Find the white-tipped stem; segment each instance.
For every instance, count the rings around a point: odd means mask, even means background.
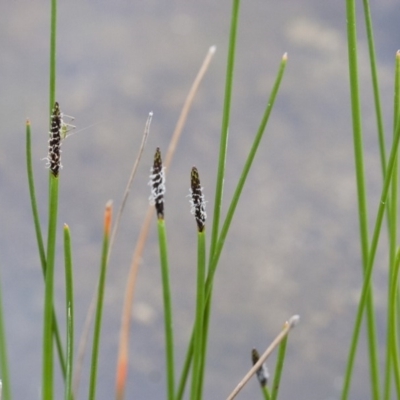
[[[109,247],[109,256],[111,252],[113,245],[118,229],[119,225],[126,202],[132,185],[133,180],[136,174],[138,166],[146,144],[150,129],[150,127],[153,115],[153,111],[150,111],[145,126],[140,147],[139,152],[132,168],[131,174],[127,183],[120,207],[117,214],[114,227],[111,235]]]
[[[280,343],[294,326],[297,325],[300,319],[299,315],[294,315],[286,321],[284,327],[280,333],[276,337],[259,359],[248,372],[232,392],[227,398],[227,400],[233,400],[240,391],[247,383],[250,379],[264,363],[269,356],[272,352]]]
[[[96,292],[94,292],[86,318],[83,332],[80,339],[78,355],[77,360],[73,382],[74,382],[73,388],[74,397],[76,397],[78,392],[82,368],[90,331],[90,326],[94,316],[96,301]],[[150,112],[146,122],[141,144],[138,155],[133,166],[130,177],[127,184],[120,208],[117,215],[110,239],[108,255],[108,259],[109,259],[120,221],[135,174],[146,143],[149,132],[151,121],[153,116],[153,112]]]

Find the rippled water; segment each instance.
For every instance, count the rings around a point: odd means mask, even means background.
[[[242,4],[225,187],[224,215],[266,103],[283,52],[289,53],[289,62],[278,100],[240,203],[217,272],[210,337],[205,399],[224,399],[249,368],[251,347],[264,350],[290,314],[301,314],[301,323],[290,338],[286,365],[282,381],[282,398],[311,399],[335,399],[339,395],[360,286],[360,262],[348,84],[344,2],[322,2],[314,0],[267,2],[258,0]],[[64,141],[60,195],[60,223],[69,223],[73,237],[78,329],[79,333],[98,277],[103,207],[110,197],[117,208],[141,139],[148,111],[155,111],[149,141],[129,200],[112,258],[108,275],[99,377],[99,399],[112,399],[121,305],[132,254],[147,205],[149,168],[156,146],[165,151],[186,95],[209,46],[217,45],[217,53],[196,99],[167,178],[166,212],[175,312],[178,365],[182,360],[192,325],[195,287],[196,231],[187,197],[191,165],[197,165],[208,202],[208,215],[212,214],[230,13],[229,1],[118,2],[60,2],[59,11],[57,99],[65,113],[75,116],[78,129],[92,126]],[[34,163],[40,211],[46,228],[47,176],[44,160],[47,142],[49,14],[48,2],[8,2],[0,16],[0,45],[2,56],[0,79],[1,119],[0,154],[1,200],[0,261],[14,399],[36,399],[40,394],[43,287],[30,212],[24,157],[24,122],[28,116],[32,122]],[[130,377],[127,398],[165,399],[162,306],[155,222],[139,273],[132,328]],[[390,133],[393,64],[399,30],[393,0],[372,4],[387,129]],[[380,189],[380,175],[365,42],[361,38],[360,51],[368,187],[373,199],[369,205],[373,222]],[[379,330],[384,340],[386,288],[386,257],[381,252],[375,275]],[[361,343],[353,399],[368,398],[368,374],[365,343]],[[63,273],[61,256],[56,276],[57,308],[63,311]],[[250,383],[240,398],[260,398],[256,382]],[[85,375],[80,397],[85,399],[87,388]]]

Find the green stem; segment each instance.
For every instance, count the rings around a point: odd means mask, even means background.
[[[203,327],[204,307],[206,260],[206,244],[205,231],[201,232],[198,232],[198,242],[197,265],[197,289],[196,312],[196,318],[194,326],[194,345],[193,366],[192,379],[191,400],[201,400],[202,387],[201,372],[203,353]]]
[[[278,73],[261,122],[240,177],[231,202],[220,234],[215,249],[208,271],[205,289],[205,302],[204,331],[206,332],[203,336],[203,342],[207,344],[207,338],[209,314],[209,308],[211,303],[212,285],[215,273],[224,244],[242,191],[256,154],[259,145],[264,133],[271,112],[276,99],[286,66],[287,60],[287,55],[285,54],[282,59]],[[179,385],[177,400],[181,400],[183,395],[193,350],[192,342],[193,340],[193,332],[191,341],[187,351]]]
[[[264,400],[271,400],[271,395],[267,386],[263,386],[265,387],[261,387],[262,394],[264,398]]]
[[[27,120],[26,127],[26,150],[27,170],[29,190],[33,217],[36,236],[43,277],[45,280],[46,270],[46,256],[41,229],[36,197],[35,190],[34,177],[32,164],[31,143],[31,129],[30,122]],[[58,323],[54,308],[53,309],[53,333],[62,374],[64,379],[66,375],[66,366],[62,343],[59,331]]]
[[[385,207],[392,176],[397,155],[400,136],[400,123],[397,123],[394,139],[387,168],[387,173],[385,178],[380,200],[371,245],[370,252],[368,258],[368,265],[365,272],[362,290],[357,312],[355,324],[351,343],[342,394],[342,400],[347,399],[350,387],[351,379],[351,373],[353,368],[357,345],[362,322],[363,312],[368,299],[370,289],[370,285],[373,269],[376,252],[379,240],[382,223],[385,212]]]
[[[177,391],[176,400],[182,400],[185,390],[186,384],[189,374],[191,364],[193,355],[195,326],[194,326],[188,347],[181,374]]]
[[[50,40],[50,73],[49,98],[50,102],[49,107],[49,114],[51,115],[54,104],[56,100],[56,49],[57,43],[56,45],[57,33],[57,0],[51,0],[51,17]]]
[[[172,307],[171,294],[169,278],[169,270],[165,222],[161,217],[158,221],[158,232],[161,267],[161,272],[163,291],[164,314],[165,328],[166,354],[167,386],[167,400],[174,400],[174,368],[175,370],[174,361],[174,353],[173,330]]]
[[[225,90],[221,134],[220,138],[219,157],[214,206],[213,220],[209,259],[211,260],[213,256],[219,232],[219,226],[222,203],[226,158],[229,129],[233,83],[235,59],[237,31],[238,27],[240,4],[240,0],[233,0],[232,5],[232,9],[229,40],[228,56],[226,74]]]
[[[59,182],[58,178],[50,174],[49,218],[48,233],[47,256],[47,265],[45,279],[45,292],[44,315],[43,344],[43,367],[42,386],[43,400],[53,400],[53,343],[52,339],[53,319],[54,276],[55,253],[56,241],[57,216],[58,206],[58,190]]]
[[[349,61],[349,68],[351,101],[352,111],[353,133],[354,149],[356,173],[359,217],[362,260],[364,275],[364,279],[369,262],[368,255],[369,251],[368,236],[368,227],[367,206],[363,154],[363,144],[362,135],[361,112],[358,81],[357,43],[356,26],[356,13],[354,0],[346,0],[347,18],[348,51]],[[379,400],[379,366],[377,351],[378,347],[377,340],[372,287],[367,292],[367,327],[371,374],[371,385],[374,400]],[[352,370],[349,370],[347,380],[351,380]],[[358,343],[358,336],[354,344],[355,351]]]
[[[65,395],[65,400],[73,400],[72,388],[73,368],[74,333],[74,307],[73,284],[73,273],[72,264],[70,231],[67,225],[64,225],[64,246],[65,268],[66,296],[66,310],[67,332],[67,342],[66,346],[67,356],[66,374]]]
[[[396,157],[391,186],[391,199],[389,231],[389,256],[389,268],[388,287],[391,289],[395,268],[397,244],[398,196],[398,177],[399,173],[398,168],[398,157]],[[387,335],[386,358],[385,366],[384,399],[389,400],[391,396],[391,367],[394,360],[393,357],[395,351],[392,347],[391,334],[392,336],[391,320],[390,316],[392,304],[391,305],[392,295],[390,289],[388,292],[388,302]],[[393,126],[396,127],[399,113],[400,73],[400,63],[399,54],[396,54],[395,75],[394,108],[394,119]]]
[[[271,400],[276,400],[278,396],[280,385],[281,376],[282,374],[286,351],[288,336],[285,336],[281,343],[280,344],[277,359],[274,378],[272,386],[271,395]]]
[[[94,400],[96,397],[96,388],[97,378],[98,362],[100,343],[103,309],[104,296],[107,266],[109,243],[109,224],[106,222],[104,231],[100,269],[100,273],[98,285],[98,289],[96,306],[96,310],[94,330],[92,352],[89,391],[89,400]],[[107,213],[112,205],[108,205],[106,211],[106,220],[107,222]]]
[[[400,367],[399,358],[400,356],[398,340],[397,318],[396,311],[396,305],[398,293],[398,282],[400,262],[400,250],[398,250],[396,258],[393,269],[393,274],[390,287],[390,300],[388,308],[389,310],[389,324],[388,328],[390,333],[390,345],[387,346],[391,351],[391,359],[393,363],[395,380],[397,394],[397,398],[400,398]]]
[[[11,400],[12,397],[11,392],[11,382],[10,378],[6,339],[6,334],[4,320],[2,297],[3,297],[2,292],[1,283],[0,286],[0,369],[2,380],[2,390],[3,400]]]
[[[384,130],[382,111],[379,88],[379,84],[377,68],[376,56],[373,30],[371,13],[369,4],[369,0],[363,0],[364,10],[364,15],[366,27],[368,43],[370,64],[374,98],[375,110],[378,134],[380,155],[382,172],[383,177],[385,175],[386,163],[386,150]]]

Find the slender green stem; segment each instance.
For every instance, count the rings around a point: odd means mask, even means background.
[[[219,226],[222,203],[226,158],[229,131],[229,127],[231,107],[231,103],[233,84],[237,34],[239,17],[240,4],[240,0],[233,0],[232,7],[229,41],[228,55],[226,75],[223,115],[220,142],[218,168],[215,194],[214,207],[212,230],[210,250],[209,258],[211,263],[219,233]]]
[[[243,189],[256,154],[260,143],[263,136],[272,110],[277,96],[284,73],[287,61],[287,56],[285,53],[281,61],[280,66],[271,94],[269,98],[259,127],[251,148],[247,158],[240,177],[230,204],[215,250],[209,269],[206,284],[206,300],[211,290],[211,288],[214,276],[223,247],[238,203]]]
[[[193,355],[194,339],[195,328],[194,326],[188,347],[182,370],[180,379],[175,400],[182,400],[185,391],[186,383],[188,379],[190,369]]]
[[[392,353],[390,354],[392,355],[391,359],[393,363],[395,380],[397,394],[397,398],[400,398],[400,365],[399,358],[400,356],[398,340],[397,318],[396,311],[396,305],[398,293],[398,282],[400,262],[400,250],[398,250],[396,258],[393,269],[393,274],[389,291],[390,295],[390,301],[388,306],[389,312],[389,324],[388,328],[390,333],[390,346],[388,345]]]
[[[286,336],[282,341],[280,344],[277,359],[274,378],[271,391],[271,400],[276,400],[278,396],[280,385],[281,376],[282,374],[286,351],[288,336]]]
[[[391,288],[395,269],[396,254],[397,248],[397,244],[398,198],[398,176],[399,174],[398,157],[396,157],[392,179],[391,188],[391,199],[389,231],[389,268],[388,287]],[[385,377],[383,397],[385,400],[389,400],[391,396],[391,366],[394,360],[393,358],[395,350],[392,347],[391,335],[392,335],[391,320],[390,316],[392,304],[391,305],[392,295],[390,290],[388,290],[388,301],[387,336],[386,356],[385,369]],[[400,77],[400,61],[398,53],[396,56],[394,101],[394,119],[393,126],[395,127],[397,123],[399,111]]]
[[[386,149],[384,129],[380,96],[376,57],[373,29],[371,13],[370,9],[369,0],[363,0],[364,11],[364,15],[366,27],[369,51],[369,56],[374,97],[375,111],[377,122],[377,128],[378,134],[380,155],[382,172],[383,176],[385,175],[386,163]]]
[[[56,99],[56,64],[57,32],[57,0],[51,0],[51,16],[50,39],[50,73],[49,98],[50,102],[49,107],[50,116]]]
[[[53,400],[53,343],[52,339],[53,319],[54,276],[55,253],[56,243],[57,214],[58,208],[58,193],[59,179],[50,174],[49,218],[47,253],[47,265],[45,279],[45,292],[44,315],[43,344],[43,362],[42,391],[44,400]]]
[[[356,13],[354,0],[346,0],[348,49],[349,63],[350,87],[352,113],[354,149],[357,185],[360,232],[362,259],[364,275],[365,275],[369,261],[368,256],[369,250],[368,235],[367,201],[364,169],[361,112],[358,78],[357,43],[356,26]],[[371,385],[374,400],[378,400],[380,396],[379,391],[379,374],[377,349],[378,349],[372,287],[367,292],[367,327],[371,374]],[[358,341],[358,336],[353,346],[355,351]],[[352,370],[349,370],[349,375],[348,379],[351,380],[351,376]]]
[[[192,379],[191,400],[201,400],[202,386],[202,380],[200,382],[203,353],[203,328],[204,306],[206,262],[206,244],[205,231],[198,233],[197,271],[197,289],[196,312],[196,318],[194,326],[194,345],[193,366]]]
[[[31,126],[29,121],[27,121],[26,128],[26,150],[27,170],[29,190],[31,202],[34,224],[42,271],[44,280],[46,273],[46,256],[41,229],[36,197],[32,163],[31,144]],[[53,307],[53,333],[56,344],[57,352],[62,374],[65,380],[66,372],[66,366],[63,348],[59,331],[57,318]]]
[[[344,385],[341,399],[344,400],[348,398],[351,380],[351,373],[353,368],[357,345],[362,321],[363,313],[368,297],[370,289],[370,285],[373,269],[376,252],[379,240],[383,217],[385,213],[385,205],[389,190],[397,154],[400,137],[400,123],[397,123],[394,139],[387,168],[387,173],[385,178],[380,200],[372,239],[370,251],[368,258],[368,264],[367,269],[365,272],[362,290],[357,312],[348,359],[344,381]]]
[[[264,398],[264,400],[271,400],[271,395],[269,390],[267,386],[263,386],[265,387],[261,387],[261,391]]]
[[[32,210],[35,230],[40,259],[42,267],[43,273],[45,276],[46,262],[46,257],[44,244],[41,229],[36,197],[34,179],[32,163],[31,144],[31,128],[30,121],[27,121],[26,126],[26,150],[27,170],[29,190]]]
[[[65,396],[65,400],[73,400],[72,388],[73,368],[74,332],[74,307],[73,284],[73,271],[72,266],[71,243],[70,231],[68,226],[64,224],[64,247],[65,269],[66,295],[66,310],[67,332],[67,342],[66,346],[67,358],[66,373]]]
[[[172,305],[169,277],[169,270],[167,246],[166,231],[164,219],[160,218],[158,220],[158,233],[160,254],[161,266],[161,272],[163,291],[164,317],[165,325],[166,356],[167,384],[167,400],[174,400],[174,391],[175,381],[174,372],[175,368],[174,363],[174,353],[173,330]]]
[[[3,307],[2,296],[3,298],[2,292],[1,281],[0,283],[0,369],[2,380],[2,390],[3,400],[11,400],[12,397],[11,392],[11,383],[9,371],[8,354],[7,350],[6,337],[6,333],[4,321]]]
[[[205,292],[205,304],[204,329],[208,333],[209,308],[211,303],[212,285],[215,273],[219,260],[238,202],[261,140],[265,130],[271,112],[276,99],[286,66],[287,60],[287,55],[285,54],[282,59],[279,70],[260,125],[240,177],[236,188],[215,248],[215,252],[208,270]],[[179,385],[177,400],[181,400],[183,395],[187,377],[192,357],[193,346],[189,344]],[[207,334],[203,334],[203,342],[207,344]],[[190,344],[193,342],[193,333]]]
[[[109,243],[111,216],[111,203],[109,203],[106,208],[105,219],[105,226],[103,239],[101,260],[100,269],[100,273],[98,285],[95,320],[93,340],[91,364],[89,391],[89,400],[94,400],[96,397],[96,389],[97,377],[98,363],[100,343],[103,308],[105,286],[107,267]]]

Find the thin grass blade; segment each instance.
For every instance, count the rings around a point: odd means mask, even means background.
[[[100,343],[103,309],[104,296],[106,277],[108,257],[110,234],[112,215],[112,203],[110,200],[106,206],[104,217],[103,242],[102,249],[99,280],[98,285],[97,303],[93,340],[90,377],[89,390],[89,400],[95,400],[96,396],[97,373],[98,369],[98,363]]]
[[[73,398],[72,388],[73,370],[74,339],[74,306],[73,283],[72,253],[71,250],[71,239],[69,227],[65,223],[64,228],[64,251],[65,273],[66,299],[66,312],[67,330],[66,353],[67,357],[66,370],[65,395],[65,400],[72,400]]]

